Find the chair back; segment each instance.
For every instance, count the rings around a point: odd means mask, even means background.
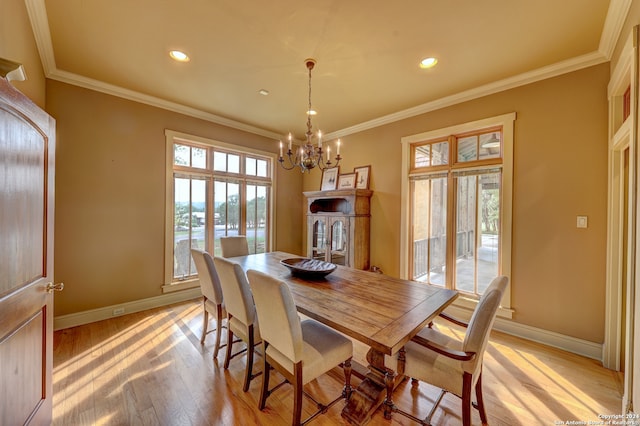
[[[508,284],[508,278],[505,276],[497,276],[490,284],[482,296],[469,322],[463,344],[463,351],[474,352],[477,354],[475,358],[467,364],[465,362],[465,368],[468,372],[473,373],[482,365],[483,354],[485,350],[495,318],[505,290]]]
[[[220,238],[221,249],[222,251],[222,256],[226,258],[238,256],[244,256],[249,254],[248,242],[246,236],[242,235],[236,236],[224,236]]]
[[[197,269],[202,294],[209,300],[218,305],[223,304],[223,294],[219,278],[214,263],[213,259],[209,253],[205,251],[197,249],[191,249],[191,254]]]
[[[225,302],[225,306],[227,313],[236,318],[244,324],[248,326],[254,323],[256,318],[254,301],[245,272],[238,263],[216,256],[214,260],[215,267],[218,273]]]
[[[260,324],[261,337],[272,347],[294,363],[298,362],[302,359],[303,345],[303,339],[301,323],[293,298],[286,283],[261,272],[250,269],[247,274],[254,298],[258,317]]]

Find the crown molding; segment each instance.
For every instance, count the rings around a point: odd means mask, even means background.
[[[113,85],[72,73],[60,70],[56,70],[46,77],[54,80],[122,98],[136,102],[160,108],[218,124],[228,127],[248,132],[254,134],[277,140],[283,138],[280,134],[253,126],[180,104]]]
[[[422,114],[479,98],[564,74],[606,62],[607,58],[599,52],[593,52],[588,54],[573,58],[544,67],[478,87],[394,113],[334,132],[325,134],[325,139],[332,139],[363,131],[409,118]]]
[[[622,29],[632,3],[632,0],[610,0],[610,3],[602,32],[598,51],[602,53],[608,60],[610,60],[621,33]]]
[[[341,137],[405,119],[446,107],[567,73],[609,61],[613,52],[633,0],[610,0],[609,6],[598,50],[584,55],[491,83],[466,91],[432,101],[407,109],[326,134],[325,139],[331,139]],[[179,113],[240,130],[277,140],[282,138],[280,134],[180,104],[130,90],[57,69],[44,0],[25,0],[25,2],[45,74],[48,78]]]

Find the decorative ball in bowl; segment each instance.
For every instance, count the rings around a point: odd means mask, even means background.
[[[281,264],[289,269],[293,275],[311,278],[318,278],[323,277],[333,272],[337,267],[335,264],[315,259],[303,258],[291,258],[287,259],[280,260]]]

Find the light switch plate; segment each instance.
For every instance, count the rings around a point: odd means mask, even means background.
[[[587,216],[577,216],[577,228],[587,228],[588,226],[588,221]]]

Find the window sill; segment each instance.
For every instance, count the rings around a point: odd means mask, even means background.
[[[195,278],[196,279],[192,279],[181,281],[177,281],[173,283],[166,285],[162,285],[162,293],[169,293],[177,291],[185,290],[194,288],[199,287],[199,279]]]

